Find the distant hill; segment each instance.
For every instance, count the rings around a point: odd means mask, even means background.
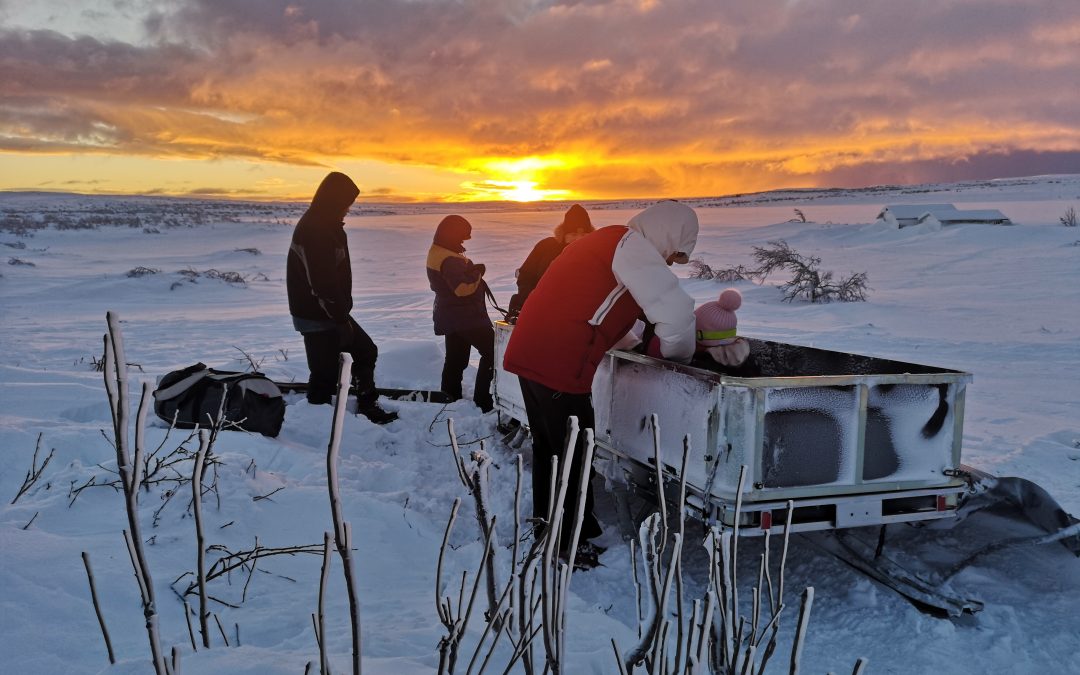
[[[238,200],[225,198],[181,197],[150,195],[98,195],[58,192],[0,191],[0,230],[36,229],[51,226],[60,229],[81,229],[106,224],[145,228],[191,226],[209,222],[238,221],[292,225],[307,206],[306,202]],[[969,201],[1080,200],[1080,173],[1015,178],[907,185],[887,185],[857,188],[797,188],[679,199],[696,208],[763,206],[814,204],[868,204]],[[576,201],[550,201],[546,202],[385,203],[359,202],[349,213],[354,216],[404,215],[426,213],[475,213],[489,211],[560,211]],[[591,210],[641,209],[659,200],[655,199],[577,200]]]

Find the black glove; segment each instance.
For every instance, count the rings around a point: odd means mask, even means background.
[[[486,266],[483,264],[474,264],[473,269],[480,278],[485,274],[486,270]]]

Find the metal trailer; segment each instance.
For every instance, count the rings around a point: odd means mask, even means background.
[[[787,500],[794,502],[791,531],[826,530],[954,517],[960,496],[968,487],[960,463],[965,387],[973,378],[965,372],[751,338],[751,357],[737,369],[720,370],[708,357],[683,365],[626,351],[608,351],[593,381],[593,400],[596,417],[596,469],[610,481],[653,494],[657,475],[651,416],[658,415],[663,480],[678,483],[685,435],[691,440],[686,471],[687,501],[683,506],[707,523],[733,524],[741,466],[746,468],[739,523],[743,535],[759,534],[787,520]],[[496,323],[495,403],[500,413],[528,424],[517,378],[500,368],[513,325]]]

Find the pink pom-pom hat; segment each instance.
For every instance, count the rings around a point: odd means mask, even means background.
[[[696,322],[696,339],[700,349],[733,343],[737,335],[737,318],[735,312],[741,306],[742,297],[738,290],[731,287],[722,292],[717,300],[705,303],[695,310]]]

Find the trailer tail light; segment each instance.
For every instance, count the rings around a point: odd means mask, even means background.
[[[770,530],[772,526],[772,513],[769,511],[762,511],[760,518],[760,529],[764,531]]]
[[[947,508],[947,499],[946,495],[937,495],[937,512],[944,512]]]

